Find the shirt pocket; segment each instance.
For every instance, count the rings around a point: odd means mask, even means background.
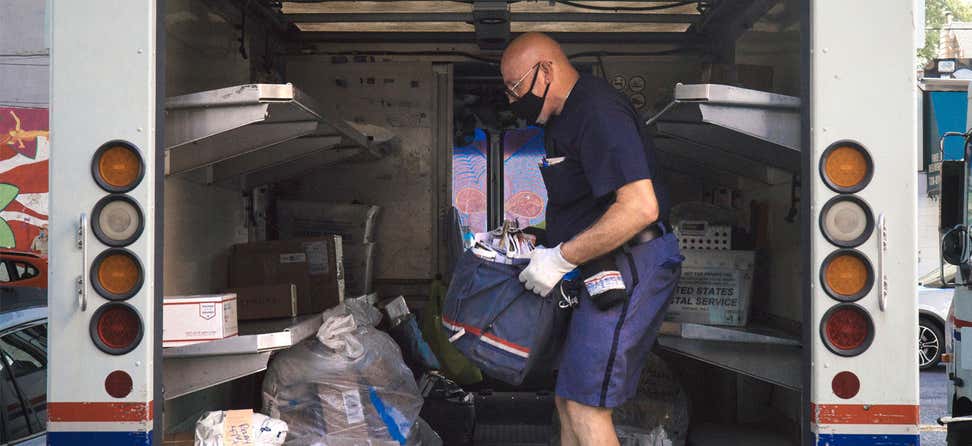
[[[574,159],[567,158],[561,162],[550,166],[541,166],[540,170],[547,191],[548,203],[559,205],[569,204],[585,197],[591,196],[591,189],[580,163]]]

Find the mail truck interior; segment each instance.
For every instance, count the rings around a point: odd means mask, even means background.
[[[724,272],[723,282],[682,281],[635,400],[617,414],[630,427],[650,432],[662,425],[673,444],[801,444],[809,414],[808,351],[801,347],[809,315],[803,295],[806,215],[801,120],[805,69],[800,0],[596,1],[353,1],[167,0],[165,8],[165,72],[164,289],[165,296],[211,294],[233,288],[231,266],[235,244],[321,235],[318,209],[326,203],[370,205],[370,241],[344,236],[345,300],[371,291],[381,300],[402,295],[413,313],[421,313],[437,284],[448,285],[464,232],[484,232],[512,219],[522,226],[543,226],[546,193],[535,166],[543,156],[543,128],[517,121],[508,110],[498,63],[502,48],[519,33],[540,31],[558,40],[581,73],[601,77],[629,99],[653,133],[663,181],[668,182],[673,204],[671,223],[686,254],[683,276],[696,271]],[[277,353],[315,333],[320,313],[284,320],[240,322],[238,341],[230,350],[210,351],[203,344],[163,349],[166,434],[191,431],[201,413],[211,410],[260,407],[263,370]],[[486,376],[483,381],[462,386],[475,397],[475,424],[469,436],[477,445],[546,444],[556,433],[552,376],[512,386]],[[359,252],[355,267],[347,264],[351,252]]]

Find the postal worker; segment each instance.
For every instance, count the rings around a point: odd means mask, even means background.
[[[526,287],[543,297],[552,292],[566,273],[591,262],[616,266],[615,270],[584,276],[584,285],[577,307],[573,309],[558,369],[556,399],[563,445],[618,445],[611,416],[612,410],[633,396],[681,271],[678,244],[666,221],[670,205],[651,138],[630,101],[601,78],[579,74],[556,41],[540,33],[527,33],[512,41],[502,55],[501,70],[512,112],[527,123],[544,126],[547,156],[540,168],[548,194],[546,247],[536,248],[528,266],[519,277]]]

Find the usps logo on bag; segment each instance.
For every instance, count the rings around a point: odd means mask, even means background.
[[[603,271],[586,279],[584,282],[590,296],[596,296],[607,291],[618,289],[624,291],[625,287],[621,273],[617,271]]]
[[[216,303],[199,303],[199,314],[202,319],[208,320],[212,319],[216,316],[217,312]]]

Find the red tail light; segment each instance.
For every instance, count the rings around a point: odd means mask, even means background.
[[[133,380],[129,374],[120,370],[116,370],[108,375],[105,380],[105,391],[111,396],[115,398],[123,398],[129,395],[133,388]]]
[[[90,334],[95,344],[103,351],[108,354],[117,355],[128,353],[138,345],[143,335],[143,325],[140,317],[134,308],[126,304],[118,302],[111,302],[100,307],[93,316],[90,327]]]
[[[832,381],[832,389],[835,395],[843,399],[850,399],[857,395],[860,389],[860,380],[854,373],[847,371],[836,374]]]
[[[821,322],[821,336],[825,344],[833,353],[843,356],[855,356],[860,354],[870,346],[874,335],[874,327],[872,319],[862,307],[852,304],[838,304],[830,309],[824,316]]]

